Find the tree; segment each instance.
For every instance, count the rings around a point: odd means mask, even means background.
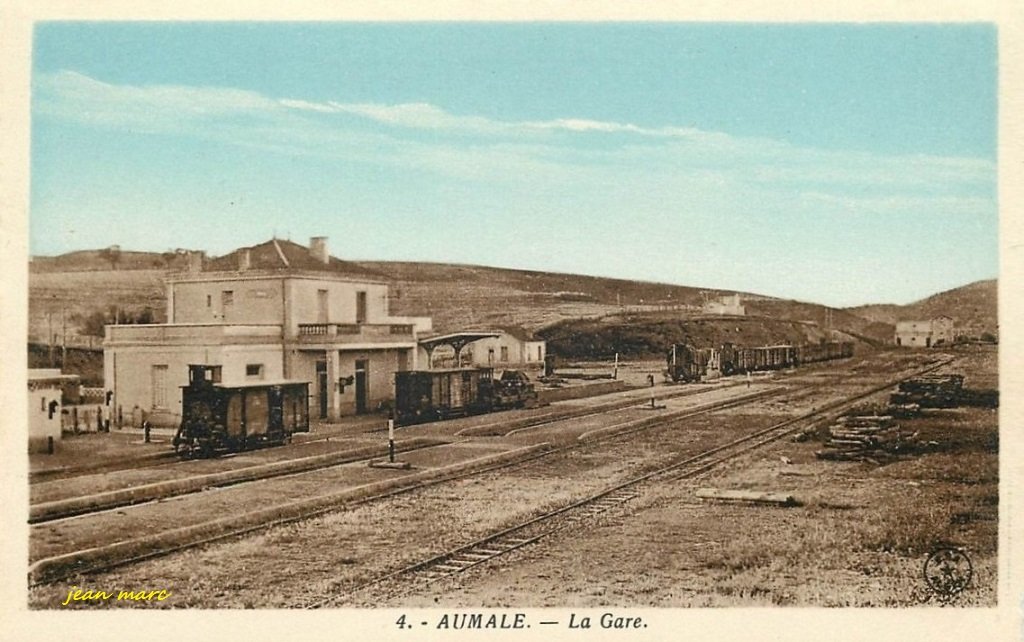
[[[112,269],[116,270],[121,258],[121,250],[119,245],[113,245],[100,251],[100,256],[104,259],[111,263]]]
[[[112,305],[106,311],[96,310],[87,315],[74,315],[71,320],[78,324],[80,335],[103,338],[105,334],[105,326],[117,324],[150,324],[156,321],[154,310],[148,306],[139,311],[126,310]]]

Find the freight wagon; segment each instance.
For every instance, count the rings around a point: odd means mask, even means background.
[[[497,378],[492,368],[456,368],[424,371],[403,371],[395,373],[395,418],[399,426],[465,415],[483,413],[507,408],[526,407],[536,402],[537,395],[527,376],[520,371],[506,370]]]
[[[221,382],[221,366],[189,365],[189,384],[182,387],[182,421],[173,440],[174,449],[182,457],[207,457],[226,452],[233,452],[270,445],[279,445],[291,439],[292,433],[309,431],[308,395],[309,381],[269,381],[241,382],[229,385]]]
[[[666,377],[675,382],[691,382],[713,377],[720,373],[725,376],[742,373],[790,368],[805,363],[851,357],[853,353],[853,344],[849,342],[827,342],[820,344],[764,346],[760,347],[737,347],[727,342],[716,348],[697,348],[688,344],[674,344],[668,351]]]

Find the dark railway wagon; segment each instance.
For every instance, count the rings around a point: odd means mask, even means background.
[[[668,357],[669,376],[673,381],[690,382],[700,381],[703,375],[707,373],[709,363],[714,360],[714,349],[698,349],[689,344],[675,344],[670,350]]]
[[[492,378],[493,370],[484,368],[456,368],[424,371],[403,371],[395,373],[396,395],[395,399],[396,419],[399,424],[409,424],[486,411],[488,406],[481,392],[481,382]]]
[[[260,381],[231,384],[221,383],[221,366],[189,365],[189,384],[182,387],[182,421],[173,441],[175,450],[183,457],[207,457],[226,452],[231,452],[284,443],[296,432],[309,432],[309,381]]]
[[[525,407],[532,404],[538,397],[526,374],[506,369],[498,379],[491,368],[458,368],[423,371],[401,371],[395,373],[395,406],[396,420],[399,425],[405,425],[508,408]]]
[[[699,381],[709,374],[709,368],[718,367],[723,375],[790,368],[805,363],[852,357],[853,353],[853,344],[849,342],[827,342],[822,344],[764,346],[760,347],[739,347],[726,343],[719,348],[706,348],[698,349],[688,344],[676,344],[671,347],[667,355],[668,366],[667,375],[672,381],[679,382]]]

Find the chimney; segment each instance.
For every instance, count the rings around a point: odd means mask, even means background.
[[[250,248],[244,248],[239,250],[238,257],[238,271],[245,271],[249,269],[251,261]]]
[[[311,237],[309,247],[310,255],[315,259],[325,264],[329,264],[329,255],[327,247],[327,237]]]
[[[200,272],[202,269],[205,256],[205,252],[201,251],[190,251],[188,254],[188,272]]]

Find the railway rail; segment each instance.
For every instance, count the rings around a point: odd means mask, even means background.
[[[144,483],[127,483],[92,494],[74,495],[54,500],[31,502],[29,518],[30,524],[87,516],[105,511],[141,505],[177,496],[261,481],[275,477],[312,472],[326,468],[379,458],[387,454],[380,446],[359,448],[274,462],[267,462],[233,470],[217,472],[199,472],[194,475]],[[631,399],[582,409],[567,415],[547,417],[541,421],[511,422],[506,425],[506,435],[521,431],[538,429],[558,422],[595,416],[636,407],[639,400]],[[414,437],[403,446],[402,452],[448,443],[455,444],[467,440],[469,436],[446,441]],[[164,462],[160,465],[170,468],[185,465],[208,464],[217,460],[191,460],[187,461]],[[762,397],[755,394],[735,399],[735,403],[746,403]],[[658,396],[663,400],[695,393],[690,391]],[[783,389],[762,394],[779,394]],[[303,443],[314,443],[322,440],[310,440]],[[721,409],[733,406],[727,405],[714,408]]]
[[[566,530],[585,525],[588,520],[625,504],[638,497],[651,485],[693,478],[719,465],[784,437],[800,429],[806,422],[837,414],[905,379],[936,370],[949,364],[953,357],[903,374],[885,383],[804,413],[638,476],[613,485],[586,497],[415,563],[357,585],[342,595],[332,595],[305,605],[305,609],[317,609],[339,604],[346,595],[353,596],[370,589],[376,589],[388,582],[401,579],[406,592],[437,582],[485,564]]]
[[[97,560],[87,563],[76,563],[64,571],[48,572],[44,577],[30,578],[31,585],[45,584],[83,573],[94,573],[167,554],[176,551],[254,532],[259,530],[308,518],[339,508],[333,505],[320,508],[315,511],[246,525],[198,539],[174,544],[116,559]],[[532,461],[557,453],[580,448],[580,442],[575,441],[560,448],[550,448],[525,457],[476,468],[471,471],[438,476],[421,483],[402,485],[363,497],[355,501],[344,501],[341,506],[352,506],[382,499],[439,484],[505,468],[527,465]],[[646,422],[642,425],[598,436],[586,442],[587,445],[623,438],[632,433],[655,428],[664,428],[693,416],[705,414],[743,405],[751,401],[793,391],[783,387],[755,395],[749,395],[699,407],[681,415],[675,412],[673,417],[660,417],[661,421]],[[621,488],[614,488],[586,500],[587,510],[603,509],[610,503],[628,501],[629,494],[616,493]],[[839,403],[850,403],[887,387],[904,378],[945,365],[940,363],[906,373],[891,381]],[[518,541],[505,542],[519,548],[528,544],[522,537],[511,536]],[[90,551],[74,551],[58,557],[71,558]],[[749,441],[759,435],[768,435],[764,430],[742,439]],[[805,389],[795,391],[800,398],[810,393]],[[822,415],[828,408],[820,408],[811,415]],[[795,422],[807,417],[802,416],[788,422]],[[473,552],[474,555],[486,555],[486,552]],[[568,509],[584,509],[583,505]],[[36,563],[45,565],[45,559]],[[631,479],[632,485],[640,482]],[[769,431],[780,427],[774,425]],[[714,450],[701,454],[706,456]],[[482,562],[487,558],[478,558]]]

